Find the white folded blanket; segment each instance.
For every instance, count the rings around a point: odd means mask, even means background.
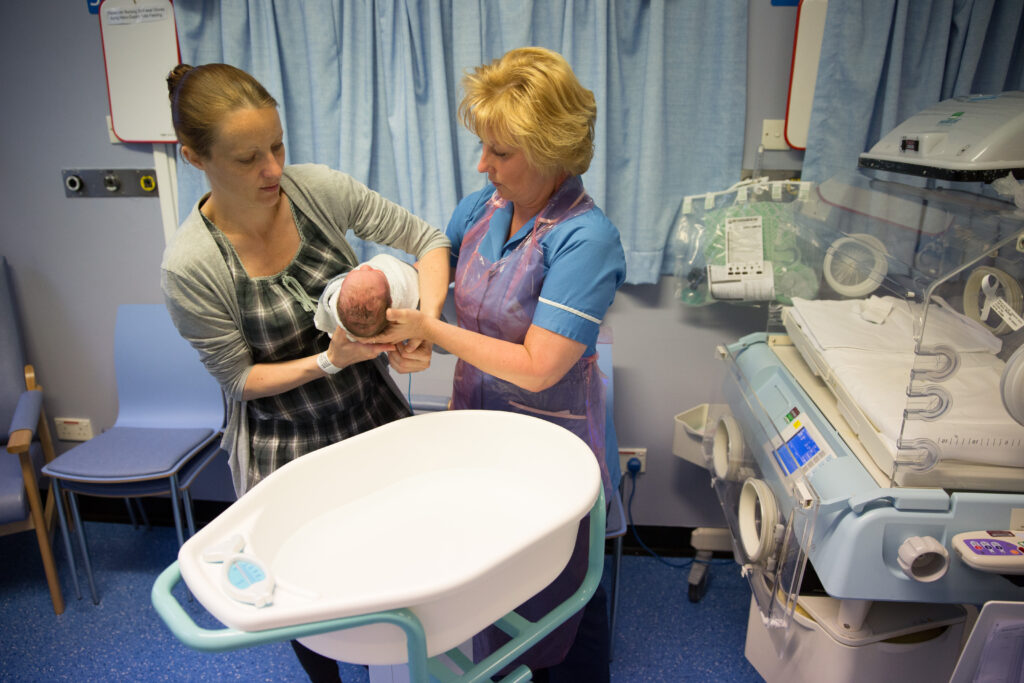
[[[792,315],[841,386],[887,440],[891,456],[895,456],[897,438],[909,439],[926,438],[939,445],[942,459],[980,464],[1024,467],[1024,428],[1007,414],[998,389],[1004,363],[996,355],[1001,342],[986,331],[963,323],[971,321],[945,307],[930,307],[924,346],[943,344],[958,350],[960,368],[945,381],[933,383],[952,396],[948,410],[936,420],[908,420],[904,428],[903,415],[908,402],[907,391],[915,360],[912,316],[917,305],[889,297],[883,302],[794,300]],[[868,319],[878,319],[891,302],[892,308],[879,324]],[[915,382],[916,387],[927,383]]]
[[[851,348],[872,351],[892,351],[913,352],[915,347],[914,332],[914,317],[922,313],[922,305],[893,297],[872,297],[866,300],[810,300],[794,298],[793,307],[820,349]],[[923,341],[923,346],[947,345],[958,351],[998,353],[1002,343],[976,322],[940,304],[931,306],[927,312],[926,330]],[[891,309],[881,322],[873,321],[891,305]]]

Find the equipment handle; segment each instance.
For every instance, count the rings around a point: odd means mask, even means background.
[[[174,586],[182,580],[179,565],[176,560],[160,574],[154,584],[151,593],[151,600],[157,612],[175,636],[188,646],[201,651],[215,652],[232,650],[281,640],[279,631],[286,629],[274,629],[258,632],[245,632],[225,627],[221,629],[207,629],[199,626],[185,611],[171,592]]]
[[[176,637],[188,646],[201,651],[218,652],[295,639],[375,623],[391,623],[405,631],[412,681],[427,681],[425,632],[419,620],[409,609],[397,609],[365,615],[345,617],[310,623],[251,632],[240,631],[232,628],[208,629],[201,627],[187,614],[171,591],[181,579],[179,564],[176,560],[160,574],[154,584],[151,593],[151,600],[158,614]]]

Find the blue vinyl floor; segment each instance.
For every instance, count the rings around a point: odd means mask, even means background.
[[[148,529],[107,522],[86,522],[100,604],[92,604],[83,572],[80,579],[85,597],[76,600],[62,543],[56,538],[55,550],[67,607],[60,617],[53,614],[33,531],[0,537],[0,681],[305,681],[303,672],[286,642],[217,654],[192,651],[171,634],[150,605],[150,592],[156,576],[176,558],[176,544],[173,528],[155,526]],[[718,682],[757,682],[762,680],[743,655],[749,592],[737,565],[719,561],[713,565],[708,592],[701,601],[692,604],[687,598],[687,570],[669,567],[651,556],[624,556],[611,674],[613,683],[713,681]],[[368,675],[363,667],[341,665],[344,683],[368,681]],[[183,603],[200,625],[217,626],[195,601]]]

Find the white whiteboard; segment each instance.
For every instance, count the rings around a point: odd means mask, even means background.
[[[171,143],[176,141],[171,118],[166,81],[167,74],[181,61],[171,0],[104,0],[98,8],[113,132],[123,142]]]
[[[791,148],[802,150],[806,148],[810,117],[827,10],[828,0],[801,0],[798,11],[785,126],[785,139]]]

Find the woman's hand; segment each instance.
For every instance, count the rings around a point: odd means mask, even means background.
[[[314,380],[322,378],[324,374],[317,364],[314,355],[303,358],[271,363],[258,363],[253,365],[247,377],[242,396],[242,400],[250,400],[279,394]],[[338,327],[333,336],[327,351],[328,358],[334,366],[343,368],[352,364],[372,359],[385,352],[394,352],[395,344],[376,344],[353,342],[348,339],[344,330]]]
[[[337,327],[327,350],[328,359],[337,367],[345,367],[352,364],[372,359],[385,352],[391,353],[396,349],[393,343],[351,341],[343,328]]]

